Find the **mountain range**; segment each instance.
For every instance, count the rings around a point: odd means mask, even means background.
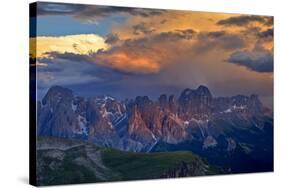
[[[240,95],[229,97],[214,97],[207,87],[202,85],[195,89],[184,89],[178,97],[161,94],[157,100],[152,100],[147,96],[138,96],[134,99],[118,100],[111,96],[96,96],[87,98],[75,95],[70,89],[58,86],[51,87],[42,100],[37,102],[37,136],[47,136],[71,139],[77,139],[89,142],[99,146],[125,151],[136,152],[148,152],[191,151],[205,159],[212,164],[222,167],[226,173],[233,173],[267,171],[273,171],[273,112],[262,104],[257,95],[244,96]]]

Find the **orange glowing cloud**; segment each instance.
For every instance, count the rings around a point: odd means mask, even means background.
[[[144,73],[157,73],[169,65],[177,64],[179,61],[192,62],[195,57],[199,56],[201,57],[206,55],[212,51],[223,53],[227,56],[235,50],[235,49],[243,47],[244,43],[238,36],[222,32],[223,33],[215,33],[203,32],[199,34],[192,30],[183,30],[181,31],[156,33],[146,37],[132,39],[119,42],[117,45],[113,45],[110,49],[102,51],[92,54],[92,59],[94,63],[120,70],[125,72]],[[205,60],[207,64],[209,60]]]
[[[129,53],[123,52],[117,52],[115,53],[110,54],[104,53],[106,54],[100,54],[96,56],[95,55],[95,59],[99,64],[119,70],[126,72],[145,73],[153,73],[158,72],[160,68],[160,64],[149,58],[145,56],[142,57],[140,56],[133,55]]]

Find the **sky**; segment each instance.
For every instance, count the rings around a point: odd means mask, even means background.
[[[36,58],[37,78],[37,92],[40,100],[51,86],[58,85],[69,88],[79,95],[87,96],[110,95],[120,99],[133,98],[139,95],[146,95],[153,99],[164,93],[168,95],[178,95],[186,88],[196,88],[200,85],[206,85],[215,97],[222,96],[231,96],[239,94],[248,95],[257,94],[267,107],[272,108],[273,100],[273,17],[253,15],[167,10],[87,5],[38,2],[37,7],[37,15],[31,15],[31,24],[36,23],[36,32],[31,32],[30,43],[30,57]]]

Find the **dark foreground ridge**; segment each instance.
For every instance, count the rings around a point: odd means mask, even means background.
[[[84,141],[65,139],[50,137],[39,137],[38,142],[38,163],[37,167],[38,175],[37,180],[39,185],[55,185],[62,184],[85,183],[111,181],[132,180],[151,179],[160,178],[179,177],[198,176],[214,174],[219,172],[218,170],[212,167],[195,155],[188,151],[176,152],[144,153],[137,153],[120,151],[112,149],[95,146],[95,145]]]

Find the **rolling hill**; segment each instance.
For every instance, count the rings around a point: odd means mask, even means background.
[[[101,147],[95,145],[88,142],[50,137],[39,137],[37,145],[37,172],[38,176],[37,181],[37,185],[52,185],[78,183],[102,182],[107,181],[134,180],[182,177],[208,175],[218,173],[218,169],[214,168],[209,165],[199,157],[188,151],[167,152],[147,153],[140,153],[120,151],[109,148]]]

